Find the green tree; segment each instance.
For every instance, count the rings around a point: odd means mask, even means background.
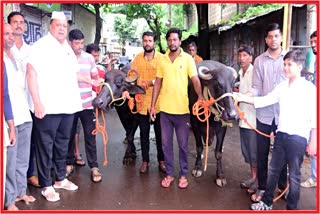
[[[125,43],[125,41],[131,41],[134,37],[137,26],[130,20],[127,19],[126,16],[120,15],[122,16],[115,16],[114,23],[114,29],[115,33],[119,36],[120,43],[124,45]]]
[[[162,18],[165,15],[164,4],[114,4],[112,8],[112,12],[114,13],[118,13],[126,15],[128,21],[132,21],[132,20],[140,18],[144,18],[146,21],[151,31],[155,33],[158,46],[159,46],[159,51],[163,53],[164,49],[160,41],[161,35],[165,26],[163,21]]]
[[[103,12],[109,12],[110,6],[107,4],[90,4],[84,3],[82,5],[94,13],[95,13],[96,19],[96,29],[94,43],[99,45],[101,38],[102,20],[100,15],[102,11]]]

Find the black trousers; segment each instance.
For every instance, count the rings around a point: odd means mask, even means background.
[[[258,186],[259,190],[264,190],[266,189],[268,170],[268,161],[270,145],[270,138],[257,134],[257,166]],[[271,125],[270,125],[262,123],[258,120],[256,120],[257,122],[257,128],[258,130],[264,132],[262,133],[270,134],[271,132],[276,133],[277,125],[275,125],[275,121],[274,119]],[[278,188],[282,190],[284,190],[286,186],[287,182],[287,165],[283,165],[278,182]]]
[[[55,180],[60,181],[65,178],[66,170],[66,160],[68,148],[68,144],[70,139],[73,120],[75,114],[47,114],[43,119],[35,118],[34,123],[38,132],[39,140],[36,141],[35,154],[36,154],[38,174],[39,180],[40,185],[44,187],[50,186],[53,184],[51,176],[51,169],[53,166],[55,173]]]
[[[138,122],[140,130],[140,138],[141,144],[142,156],[143,162],[149,162],[150,141],[149,139],[150,137],[150,129],[151,123],[149,114],[145,115],[139,114],[139,112],[136,116],[136,118]],[[161,136],[160,115],[161,114],[157,114],[154,123],[153,123],[156,140],[157,154],[157,160],[160,161],[164,161],[164,156],[162,148]]]
[[[95,117],[94,110],[92,109],[86,109],[84,110],[76,113],[74,117],[72,128],[71,136],[68,148],[67,165],[73,165],[75,161],[74,150],[75,144],[74,137],[76,133],[78,119],[80,119],[84,131],[85,149],[86,155],[89,167],[91,168],[98,167],[97,158],[96,140],[96,136],[92,134],[92,132],[95,128]]]

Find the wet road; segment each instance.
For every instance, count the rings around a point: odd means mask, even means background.
[[[228,182],[226,186],[222,188],[217,186],[214,181],[215,177],[215,169],[214,148],[212,145],[209,150],[208,169],[201,178],[195,178],[191,176],[191,172],[195,159],[195,152],[194,139],[191,132],[190,138],[189,157],[189,187],[183,190],[178,188],[178,160],[177,147],[175,143],[175,162],[176,160],[175,180],[169,189],[165,189],[160,186],[160,182],[164,175],[163,173],[159,172],[156,157],[156,147],[154,139],[151,142],[150,167],[148,173],[142,174],[138,172],[141,162],[141,154],[138,133],[135,142],[137,149],[137,158],[135,162],[128,166],[122,165],[122,160],[126,147],[122,142],[124,135],[124,130],[114,109],[106,114],[108,135],[109,133],[108,154],[109,165],[102,167],[103,159],[103,148],[101,135],[97,137],[98,149],[98,158],[101,170],[103,174],[103,180],[99,183],[92,183],[90,176],[90,170],[87,165],[83,167],[76,167],[74,172],[68,178],[78,185],[79,189],[74,192],[59,189],[61,200],[53,203],[47,201],[41,196],[40,189],[29,187],[30,192],[37,200],[33,204],[26,205],[22,202],[18,202],[17,205],[20,209],[29,210],[67,210],[94,210],[190,210],[196,211],[197,210],[229,210],[233,211],[240,210],[244,211],[249,209],[251,202],[248,195],[245,190],[240,188],[240,182],[248,178],[249,172],[249,166],[245,164],[240,149],[239,132],[238,127],[229,128],[225,139],[223,161],[225,174]],[[302,188],[299,205],[299,209],[306,210],[316,210],[316,188],[307,189]],[[302,173],[303,180],[309,176],[310,164],[304,163]],[[285,209],[285,202],[281,199],[274,204],[275,210]],[[86,161],[83,142],[83,135],[81,135],[80,142],[80,147],[82,155]]]

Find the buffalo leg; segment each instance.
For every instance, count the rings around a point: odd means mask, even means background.
[[[221,187],[225,186],[227,184],[226,180],[224,176],[222,162],[222,150],[224,138],[226,133],[227,127],[220,127],[216,134],[217,140],[215,151],[215,157],[217,161],[217,165],[216,174],[217,178],[216,179],[216,184]]]
[[[131,124],[131,128],[128,133],[127,137],[128,141],[127,148],[123,159],[123,163],[124,165],[128,165],[134,161],[136,157],[136,148],[134,144],[134,136],[136,131],[138,127],[138,122],[134,115],[132,115],[132,116],[130,119]]]
[[[195,165],[192,171],[192,175],[195,177],[198,177],[202,176],[203,171],[202,170],[202,159],[203,145],[201,137],[201,134],[199,130],[197,118],[196,118],[193,116],[191,116],[191,120],[192,128],[194,135],[196,143],[196,158]]]

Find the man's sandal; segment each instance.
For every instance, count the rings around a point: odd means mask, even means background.
[[[187,179],[183,176],[179,179],[179,183],[178,186],[180,189],[184,189],[188,187],[188,183]]]
[[[251,201],[257,203],[261,200],[263,195],[265,191],[266,190],[260,190],[258,189],[255,194],[254,193],[251,197]]]
[[[91,180],[96,183],[101,182],[102,178],[102,175],[99,169],[97,168],[92,168],[91,171]]]
[[[247,189],[247,193],[250,195],[254,194],[258,189],[258,184],[255,182]]]
[[[173,182],[174,178],[170,176],[168,176],[164,178],[161,182],[161,186],[165,188],[171,187],[170,186],[172,182]]]
[[[65,178],[64,180],[60,181],[56,181],[54,185],[53,186],[54,188],[59,189],[63,189],[71,191],[74,191],[78,189],[78,186],[73,183],[67,179]]]
[[[313,178],[308,178],[308,179],[300,184],[301,187],[307,188],[316,187],[317,186],[317,182],[312,179]]]
[[[74,170],[74,166],[72,165],[67,165],[66,168],[66,177],[68,177]]]
[[[81,155],[78,155],[80,156],[75,159],[75,164],[79,166],[85,166],[86,164]]]
[[[244,181],[240,183],[240,187],[246,189],[251,187],[255,182],[255,180],[251,178],[249,179]]]
[[[46,199],[47,200],[51,202],[55,202],[60,200],[60,194],[56,192],[54,188],[51,186],[49,187],[44,188],[41,192],[42,196],[44,196]]]

